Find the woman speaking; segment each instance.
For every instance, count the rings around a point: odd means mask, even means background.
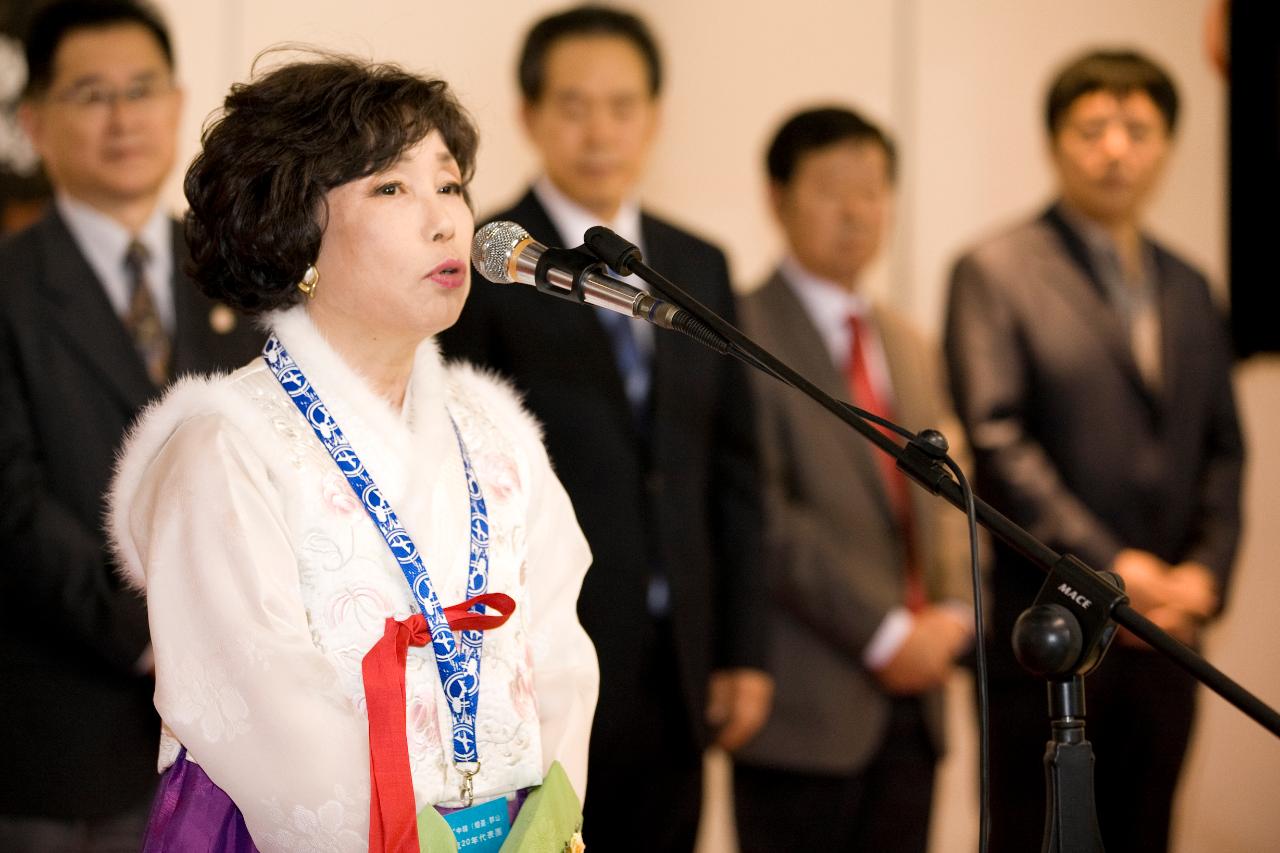
[[[148,599],[165,772],[153,812],[147,850],[414,850],[445,819],[466,849],[482,850],[509,832],[530,790],[565,778],[581,798],[598,676],[593,648],[576,617],[575,602],[591,557],[566,496],[548,464],[537,426],[503,383],[465,367],[442,363],[432,336],[455,323],[468,292],[473,218],[466,194],[476,150],[476,131],[445,85],[391,67],[323,54],[277,68],[233,88],[185,179],[194,276],[204,292],[257,318],[270,334],[261,358],[228,376],[185,379],[142,418],[126,445],[111,496],[111,533],[126,570]]]

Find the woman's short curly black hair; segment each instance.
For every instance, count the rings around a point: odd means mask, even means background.
[[[474,171],[477,137],[473,123],[443,81],[422,78],[392,64],[376,64],[341,55],[312,52],[312,59],[276,67],[247,83],[233,85],[219,116],[204,129],[201,152],[187,171],[184,188],[190,207],[185,219],[186,236],[192,255],[190,272],[204,294],[252,315],[296,303],[302,296],[296,285],[318,254],[327,214],[325,195],[333,188],[391,167],[402,155],[435,129],[461,169],[464,186]]]

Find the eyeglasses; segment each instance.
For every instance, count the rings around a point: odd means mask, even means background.
[[[77,85],[53,97],[55,101],[85,111],[105,111],[119,103],[129,106],[147,107],[155,105],[175,90],[172,82],[165,80],[141,80],[130,84],[122,89],[111,88],[95,85]]]

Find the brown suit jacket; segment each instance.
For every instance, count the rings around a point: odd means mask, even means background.
[[[874,447],[808,398],[770,378],[758,374],[757,393],[768,518],[767,575],[771,593],[772,638],[768,667],[777,682],[774,709],[762,732],[737,755],[744,763],[815,772],[852,773],[862,768],[879,747],[889,717],[890,699],[860,661],[864,650],[885,616],[904,601],[904,543],[882,484]],[[849,399],[845,375],[833,362],[806,310],[781,274],[775,274],[762,288],[741,300],[741,317],[746,333],[835,398]],[[932,350],[900,315],[879,307],[872,316],[884,344],[900,422],[911,429],[940,428],[959,452],[960,433],[943,392],[940,366]],[[970,600],[967,539],[963,515],[921,489],[912,488],[916,543],[931,600]],[[941,694],[936,692],[923,696],[926,718],[939,753],[942,747]]]

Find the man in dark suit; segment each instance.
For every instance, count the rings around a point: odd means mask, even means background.
[[[1060,197],[1046,213],[980,245],[957,263],[952,276],[946,343],[952,390],[976,456],[978,492],[1053,548],[1122,575],[1134,607],[1182,642],[1194,645],[1202,627],[1222,606],[1239,532],[1242,447],[1231,383],[1231,355],[1223,323],[1201,274],[1142,231],[1141,215],[1167,159],[1177,115],[1177,95],[1167,74],[1144,56],[1128,52],[1096,52],[1075,60],[1059,74],[1048,93],[1047,124]],[[1099,670],[1087,677],[1088,731],[1096,756],[1097,803],[1103,840],[1109,850],[1166,850],[1171,805],[1192,722],[1195,686],[1190,678],[1132,636],[1122,633]],[[991,685],[993,851],[1026,851],[1040,842],[1044,808],[1041,758],[1048,733],[1044,684],[1019,670],[1008,643],[1013,622],[1034,597],[1044,577],[1007,549],[999,548],[995,561]]]
[[[710,742],[733,749],[754,732],[767,712],[772,682],[759,668],[763,660],[757,563],[760,524],[753,420],[745,378],[735,365],[687,339],[521,288],[475,286],[459,322],[442,336],[446,354],[471,358],[510,375],[545,428],[548,449],[595,555],[580,597],[579,614],[599,653],[602,683],[591,743],[584,834],[593,848],[611,851],[690,851],[696,834],[702,790],[702,752]],[[488,219],[514,220],[547,246],[577,246],[586,228],[603,223],[639,245],[647,263],[688,288],[696,298],[723,316],[734,316],[726,262],[720,250],[642,211],[633,194],[656,128],[660,70],[655,42],[638,18],[612,9],[585,6],[545,19],[530,30],[520,63],[524,123],[546,173],[515,206]]]
[[[736,754],[734,785],[740,844],[744,853],[787,850],[894,851],[921,853],[927,848],[935,766],[943,746],[942,689],[956,657],[968,648],[973,635],[964,516],[906,481],[890,459],[804,396],[762,375],[757,388],[769,523],[768,570],[773,634],[768,665],[778,687],[775,710],[757,737]],[[958,440],[936,353],[905,319],[887,306],[872,304],[859,285],[887,236],[894,183],[894,145],[880,129],[849,109],[835,107],[802,111],[783,124],[768,148],[767,163],[773,212],[785,235],[788,254],[765,285],[742,300],[741,313],[746,332],[830,394],[915,429],[936,428]]]
[[[7,850],[137,850],[155,783],[159,721],[152,708],[147,621],[143,600],[117,578],[102,530],[103,500],[120,440],[131,421],[171,376],[243,363],[253,356],[258,335],[237,325],[230,311],[203,298],[181,272],[187,253],[178,227],[158,206],[160,188],[173,163],[181,95],[175,86],[168,35],[153,11],[129,2],[55,3],[36,14],[27,43],[29,79],[20,114],[55,189],[55,202],[40,221],[0,245],[0,487],[5,496],[0,525],[3,593],[0,597],[0,681],[8,691],[0,707],[6,770],[0,778],[0,848]]]

